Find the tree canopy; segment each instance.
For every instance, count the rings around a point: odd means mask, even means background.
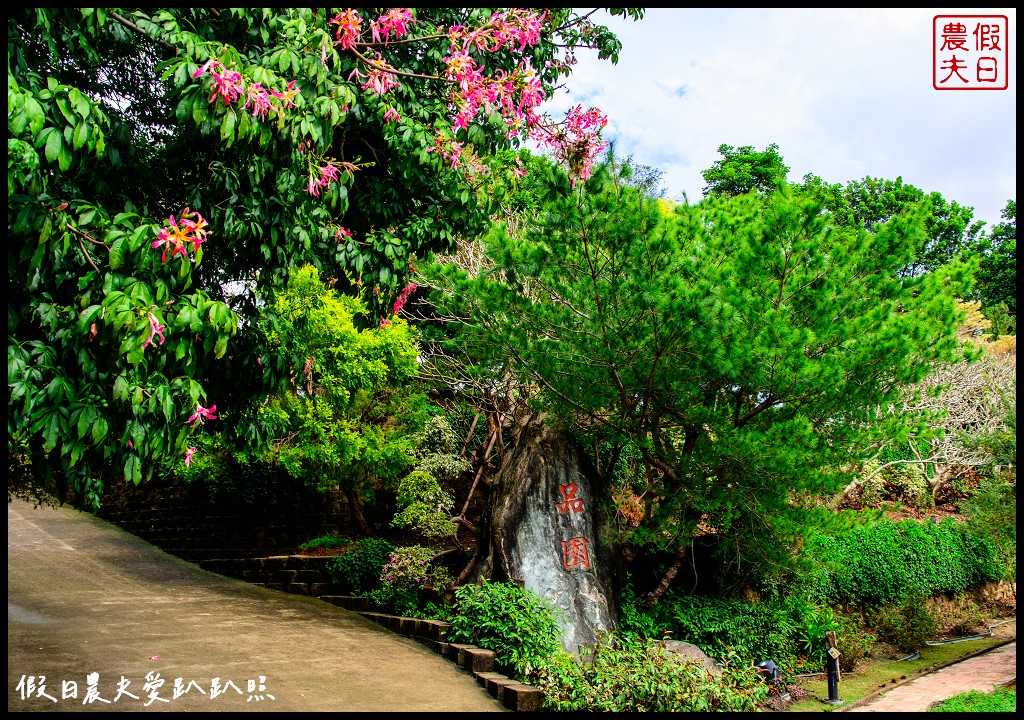
[[[475,273],[453,265],[422,268],[439,318],[457,318],[436,341],[434,355],[456,383],[484,386],[481,376],[499,379],[506,372],[529,378],[543,407],[599,446],[598,463],[613,494],[640,504],[642,515],[628,531],[631,541],[672,550],[690,539],[698,527],[757,538],[761,546],[783,529],[793,491],[837,489],[842,468],[877,430],[875,409],[898,399],[903,385],[920,381],[934,362],[957,356],[955,295],[968,281],[964,266],[954,262],[920,276],[902,274],[926,231],[922,212],[901,214],[870,230],[837,223],[815,194],[785,187],[768,195],[715,196],[670,210],[616,175],[615,165],[605,166],[581,189],[573,190],[563,172],[544,160],[534,161],[514,224],[494,229],[485,239],[486,259]]]
[[[238,423],[244,402],[284,383],[299,370],[262,358],[257,313],[296,268],[311,265],[342,293],[362,293],[370,312],[357,320],[371,326],[393,314],[415,261],[483,228],[496,200],[486,186],[492,177],[521,175],[513,150],[529,136],[565,162],[575,182],[588,176],[605,118],[579,106],[560,124],[541,116],[537,107],[571,71],[575,52],[588,48],[615,62],[621,45],[609,30],[574,10],[439,8],[369,10],[168,8],[158,9],[24,8],[8,15],[9,227],[8,270],[12,290],[8,307],[9,435],[30,447],[37,472],[55,470],[95,506],[105,477],[123,474],[136,483],[162,465],[188,459],[189,433],[202,422]],[[642,9],[613,9],[612,13],[639,19]]]

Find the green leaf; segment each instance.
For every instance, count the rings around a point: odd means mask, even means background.
[[[77,150],[85,144],[89,136],[89,127],[86,123],[82,123],[75,126],[73,137],[73,148]]]
[[[220,135],[222,140],[226,142],[227,148],[233,144],[235,137],[235,128],[237,117],[233,109],[228,109],[222,122]]]
[[[63,147],[63,140],[60,132],[52,131],[47,138],[44,154],[47,160],[52,163],[57,160]]]
[[[106,436],[108,431],[107,421],[102,417],[98,417],[91,426],[91,438],[94,443],[101,443]]]
[[[29,120],[29,130],[34,137],[44,128],[46,116],[42,106],[35,98],[28,96],[25,101],[25,110]]]

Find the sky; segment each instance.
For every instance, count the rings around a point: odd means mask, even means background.
[[[552,96],[543,108],[555,116],[577,104],[598,107],[610,118],[603,137],[615,141],[617,155],[663,170],[667,198],[700,200],[705,183],[700,173],[722,157],[716,149],[723,144],[762,150],[774,143],[790,170],[789,181],[800,181],[808,172],[842,185],[868,176],[902,181],[975,209],[975,218],[995,225],[1008,199],[1016,199],[1016,9],[648,9],[641,21],[624,20],[599,11],[593,19],[615,31],[623,45],[618,64],[598,60],[595,51],[582,52],[564,90]],[[1007,15],[1008,23],[1008,59],[994,51],[1009,83],[1006,90],[934,90],[933,85],[933,19],[934,15]]]

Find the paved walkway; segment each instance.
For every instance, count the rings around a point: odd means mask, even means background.
[[[999,685],[1016,678],[1016,641],[952,665],[894,688],[863,704],[849,708],[846,712],[925,712],[933,703],[970,690],[991,692],[994,685]]]
[[[203,571],[94,516],[67,508],[33,508],[29,502],[9,502],[8,519],[8,711],[500,711],[504,708],[470,676],[417,642],[392,633],[358,615],[309,597],[281,593]]]

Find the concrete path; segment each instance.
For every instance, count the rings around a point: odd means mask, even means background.
[[[8,509],[8,711],[502,711],[503,707],[470,676],[417,642],[396,635],[359,616],[313,598],[274,591],[203,571],[91,515],[68,508],[33,508],[30,503],[14,500]]]
[[[844,710],[848,712],[925,712],[935,702],[972,690],[991,692],[993,688],[1016,678],[1016,641],[952,665],[893,688],[877,697]]]

